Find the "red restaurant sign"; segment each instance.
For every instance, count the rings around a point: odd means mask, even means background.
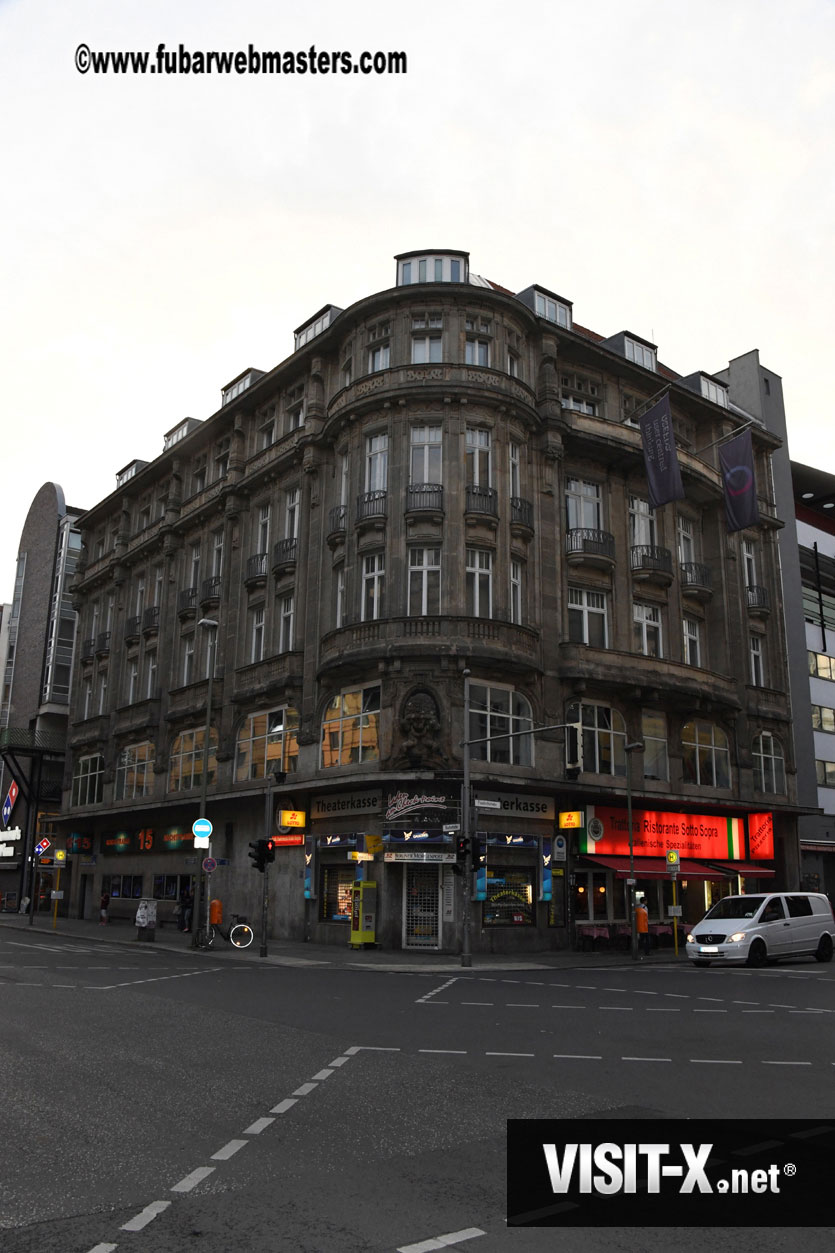
[[[753,859],[773,859],[774,851],[773,817],[771,813],[748,814],[749,856]]]
[[[634,855],[639,856],[664,856],[669,848],[678,850],[682,857],[697,857],[736,860],[744,857],[744,825],[742,819],[711,815],[655,811],[633,810],[632,817]],[[586,809],[586,826],[579,838],[579,848],[582,853],[608,855],[629,855],[630,849],[626,810],[589,805]],[[774,854],[760,853],[760,858]],[[766,815],[755,815],[761,819]]]

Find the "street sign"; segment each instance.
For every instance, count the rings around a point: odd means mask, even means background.
[[[2,818],[4,827],[7,827],[10,819],[13,808],[19,792],[18,784],[12,779],[10,786],[2,807]]]
[[[678,918],[682,917],[682,905],[672,905],[667,907],[667,913],[669,917]]]
[[[448,823],[442,825],[442,831],[445,833],[458,833],[461,829],[461,823]]]
[[[56,848],[54,852],[54,859],[56,863],[66,862],[66,857],[67,855],[65,850],[59,849]]]
[[[51,842],[48,838],[44,837],[35,848],[35,856],[41,856],[51,846]]]
[[[2,839],[6,841],[15,841],[22,838],[22,831],[20,827],[16,827],[14,828],[10,828],[2,832]]]
[[[205,857],[202,862],[202,869],[207,874],[213,873],[217,868],[218,863],[213,857]]]
[[[667,866],[669,870],[678,869],[680,865],[680,858],[678,850],[668,849],[666,855]]]
[[[481,809],[501,809],[501,801],[489,799],[475,798],[474,803],[474,807]]]
[[[204,817],[195,820],[192,825],[192,829],[195,848],[208,848],[210,845],[210,839],[213,829],[211,821]]]

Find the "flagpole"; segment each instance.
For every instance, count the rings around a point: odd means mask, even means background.
[[[757,420],[752,418],[741,426],[722,436],[715,440],[711,443],[695,451],[692,455],[698,455],[719,444],[725,441],[733,438],[756,424],[758,425]]]
[[[622,425],[635,422],[645,409],[670,391],[672,385],[668,382],[664,387],[648,399],[644,401],[621,422]]]

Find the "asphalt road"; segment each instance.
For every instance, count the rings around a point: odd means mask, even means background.
[[[521,1229],[505,1227],[505,1127],[507,1118],[835,1117],[835,967],[805,963],[759,971],[644,965],[605,969],[412,973],[225,960],[217,955],[71,940],[10,930],[0,933],[0,1065],[4,1079],[0,1247],[6,1253],[110,1253],[115,1250],[283,1253],[424,1253],[449,1246],[476,1253],[711,1249],[717,1252],[832,1249],[835,1228],[795,1229]]]

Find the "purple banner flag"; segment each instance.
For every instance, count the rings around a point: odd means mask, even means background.
[[[723,481],[727,529],[731,532],[758,525],[760,518],[758,508],[751,433],[746,430],[719,447],[719,457]]]
[[[650,508],[654,509],[670,501],[685,498],[676,451],[669,398],[666,394],[639,419],[648,487]]]

